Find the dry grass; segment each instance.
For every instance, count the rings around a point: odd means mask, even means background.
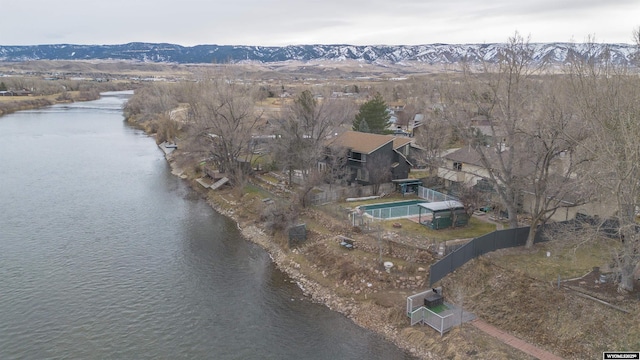
[[[556,281],[559,275],[562,279],[579,277],[590,271],[595,267],[605,268],[611,260],[611,254],[606,244],[602,242],[594,242],[575,248],[559,248],[550,243],[544,243],[536,244],[530,251],[523,248],[503,249],[488,255],[495,264],[507,269],[523,271],[527,275],[542,281]],[[548,251],[550,256],[546,255]]]
[[[435,242],[439,242],[458,239],[466,239],[478,237],[496,230],[495,224],[482,221],[475,218],[471,218],[467,226],[457,228],[434,230],[410,220],[406,219],[387,220],[383,222],[383,229],[390,231],[396,231],[405,236],[420,236],[426,238]],[[402,228],[394,228],[393,223],[399,223]]]
[[[640,345],[640,323],[637,303],[630,315],[576,295],[571,291],[558,288],[548,283],[528,276],[524,271],[495,265],[485,258],[479,258],[468,263],[442,281],[445,292],[463,300],[465,308],[495,326],[533,344],[536,344],[566,358],[575,359],[596,358],[604,350],[623,349],[630,350]],[[543,268],[552,264],[537,264]],[[499,260],[491,257],[491,261]]]

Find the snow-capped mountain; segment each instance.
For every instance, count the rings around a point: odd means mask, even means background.
[[[23,46],[0,46],[0,61],[57,60],[129,60],[149,62],[188,63],[223,63],[244,61],[275,62],[291,60],[355,60],[367,62],[376,62],[399,63],[413,61],[432,64],[450,64],[466,61],[473,63],[482,62],[494,62],[498,60],[506,47],[504,43],[484,44],[451,44],[405,45],[392,46],[386,45],[301,45],[278,47],[215,45],[200,45],[188,47],[173,44],[151,43],[131,43],[119,45],[72,45],[68,44]],[[609,52],[613,61],[619,64],[630,64],[635,57],[636,46],[627,44],[595,44],[591,46],[584,44],[560,43],[530,43],[534,60],[555,63],[564,63],[572,56],[582,56],[589,52],[599,54]]]

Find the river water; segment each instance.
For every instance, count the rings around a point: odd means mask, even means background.
[[[234,223],[213,211],[173,175],[153,139],[123,123],[121,107],[128,95],[112,92],[95,101],[21,112],[0,117],[0,359],[410,359],[407,355],[374,333],[361,329],[341,315],[308,301],[288,277],[275,268],[266,252],[241,238]]]

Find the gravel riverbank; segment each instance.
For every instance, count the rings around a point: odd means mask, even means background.
[[[391,309],[368,302],[362,303],[352,298],[347,298],[340,296],[333,290],[311,279],[305,275],[305,267],[294,260],[288,253],[257,225],[240,219],[237,211],[225,209],[209,199],[208,203],[213,209],[235,221],[243,236],[248,240],[257,244],[266,250],[277,267],[295,281],[306,297],[344,315],[360,326],[379,334],[400,348],[421,359],[435,359],[440,358],[426,350],[411,344],[405,337],[401,336],[401,330],[387,321]],[[172,173],[196,185],[195,179],[188,179],[181,170],[175,167],[174,154],[165,156],[172,168]],[[221,196],[222,201],[227,201]]]

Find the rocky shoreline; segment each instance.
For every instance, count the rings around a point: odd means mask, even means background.
[[[298,286],[306,297],[312,301],[326,306],[331,310],[341,313],[359,326],[379,334],[399,348],[420,359],[435,359],[439,358],[426,349],[418,347],[408,341],[401,334],[401,330],[384,320],[384,315],[388,310],[378,305],[369,303],[363,304],[352,298],[341,297],[329,288],[318,283],[305,275],[303,266],[295,261],[259,227],[251,223],[244,224],[233,210],[228,210],[209,200],[206,202],[217,212],[235,221],[243,237],[265,249],[278,269],[287,274]],[[166,159],[171,167],[173,174],[189,181],[193,185],[196,179],[190,179],[176,166],[172,154],[165,154]]]

